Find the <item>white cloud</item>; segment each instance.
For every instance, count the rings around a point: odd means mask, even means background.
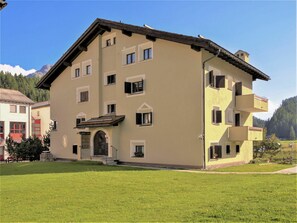
[[[17,74],[22,74],[23,76],[27,76],[29,74],[36,72],[36,70],[34,69],[26,70],[19,66],[20,65],[13,66],[5,64],[0,64],[0,71],[7,72],[9,72],[13,74],[14,76],[15,72]]]
[[[270,100],[268,102],[268,112],[262,112],[254,113],[254,116],[261,119],[266,120],[269,118],[271,118],[275,110],[279,107],[281,103],[274,102]]]

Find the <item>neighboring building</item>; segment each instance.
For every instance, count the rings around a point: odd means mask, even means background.
[[[268,103],[266,99],[256,96],[251,89],[255,79],[269,80],[269,76],[210,40],[171,33],[101,19],[97,19],[57,62],[40,81],[37,87],[50,90],[51,106],[51,118],[54,122],[55,129],[51,134],[51,151],[56,158],[84,160],[111,160],[116,159],[124,162],[209,168],[221,165],[232,165],[249,162],[252,158],[253,140],[262,140],[264,130],[252,127],[252,112],[263,112],[268,110]]]
[[[44,102],[39,102],[32,105],[32,136],[36,136],[37,137],[42,138],[50,128],[51,121],[50,116],[50,102],[48,101],[42,101]]]
[[[4,150],[5,146],[5,141],[6,137],[11,136],[13,140],[17,141],[21,141],[22,137],[29,137],[31,134],[31,107],[34,102],[20,92],[15,90],[6,89],[0,88],[0,160],[6,159],[8,155]]]

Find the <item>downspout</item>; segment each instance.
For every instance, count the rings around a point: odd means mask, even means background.
[[[205,148],[205,106],[205,86],[205,66],[206,62],[207,62],[215,58],[216,57],[218,57],[221,51],[219,48],[217,54],[205,60],[202,64],[202,69],[203,75],[202,73],[203,79],[203,89],[202,93],[203,103],[203,109],[202,107],[203,113],[203,124],[202,122],[203,130],[202,134],[203,146],[203,169],[206,169],[206,165]]]

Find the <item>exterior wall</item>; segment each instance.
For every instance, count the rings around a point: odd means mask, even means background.
[[[56,121],[57,123],[57,130],[51,132],[51,152],[55,157],[71,159],[79,159],[78,155],[72,153],[72,145],[80,145],[80,136],[77,129],[75,129],[77,115],[82,112],[86,114],[86,119],[99,116],[99,91],[101,83],[99,77],[99,36],[88,46],[88,51],[83,51],[72,63],[72,67],[67,67],[52,84],[50,89],[51,107],[51,120]],[[83,61],[92,60],[92,71],[91,75],[82,76],[76,79],[72,78],[72,70],[77,64],[81,69]],[[85,102],[77,103],[77,88],[88,86],[90,91],[89,102]]]
[[[239,112],[241,117],[240,124],[242,126],[252,126],[252,113],[236,111],[235,104],[235,82],[242,82],[242,95],[248,94],[252,94],[252,76],[218,58],[215,58],[206,63],[206,67],[205,84],[206,82],[205,95],[206,100],[205,103],[205,120],[206,124],[205,135],[205,143],[206,165],[207,167],[214,166],[223,165],[227,163],[244,163],[249,162],[252,158],[252,141],[243,141],[233,142],[228,140],[228,127],[234,126],[234,114]],[[209,85],[209,79],[208,72],[213,70],[215,74],[225,75],[225,88],[214,88]],[[209,159],[209,149],[212,143],[217,143],[222,146],[222,158],[216,159]],[[214,106],[219,107],[222,112],[222,123],[218,124],[212,124],[212,111]],[[230,109],[234,112],[233,117],[233,124],[229,124],[226,117],[227,109]],[[233,81],[232,86],[232,90],[228,90],[228,76],[232,77]],[[214,56],[204,51],[203,56],[203,61],[206,59]],[[226,145],[231,145],[231,154],[226,154]],[[236,153],[235,148],[236,145],[240,145],[240,153]]]
[[[32,108],[32,117],[35,119],[40,119],[41,121],[41,135],[44,136],[49,129],[51,121],[52,122],[50,118],[50,106],[46,106],[42,107]]]
[[[9,136],[10,130],[10,122],[22,122],[26,123],[26,137],[29,137],[31,134],[31,105],[16,103],[0,102],[0,121],[4,121],[4,140]],[[17,113],[10,113],[10,105],[17,105]],[[19,113],[19,106],[26,106],[26,113]],[[8,153],[5,153],[4,155],[4,159],[6,159],[8,157]],[[5,146],[5,142],[6,141],[2,142],[2,146],[4,144]],[[1,141],[0,144],[1,146]]]
[[[105,114],[107,102],[116,102],[116,115],[126,115],[125,120],[117,126],[108,128],[113,130],[106,130],[112,137],[109,145],[118,149],[118,160],[129,162],[170,164],[196,166],[202,166],[202,141],[197,138],[202,133],[201,118],[202,91],[201,78],[201,54],[193,50],[188,46],[158,39],[153,43],[153,59],[146,61],[138,61],[138,45],[150,42],[145,36],[134,34],[130,37],[124,35],[119,31],[113,29],[110,33],[106,32],[102,37],[97,37],[88,47],[88,51],[82,53],[72,62],[72,66],[87,60],[92,59],[92,76],[71,79],[71,66],[64,70],[52,84],[50,91],[51,103],[51,119],[57,122],[57,130],[52,133],[51,148],[53,155],[60,158],[79,159],[79,155],[72,154],[72,144],[80,145],[80,137],[75,127],[76,115],[82,112],[86,114],[86,119]],[[145,80],[145,94],[128,96],[124,93],[124,83],[126,79],[138,75],[143,75]],[[153,125],[144,127],[136,126],[135,117],[137,109],[145,103],[153,109]],[[145,158],[131,158],[130,153],[130,145],[132,140],[140,140],[145,141]],[[75,89],[82,86],[89,86],[90,92],[90,102],[77,104],[75,100]],[[136,47],[136,64],[122,65],[122,51],[131,47]],[[110,73],[116,73],[116,85],[104,86],[104,78]],[[116,44],[108,47],[104,47],[104,40],[108,35],[116,33]],[[93,137],[99,129],[87,129],[91,134],[91,148],[93,141]]]

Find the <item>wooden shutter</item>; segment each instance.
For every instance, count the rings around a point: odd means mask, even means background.
[[[125,93],[131,93],[131,83],[129,82],[125,82]]]
[[[142,113],[136,113],[136,125],[141,125],[142,123]]]
[[[215,114],[216,111],[214,110],[212,110],[212,123],[216,123]]]
[[[242,95],[242,82],[236,82],[235,85],[235,95],[237,96],[238,95]]]
[[[211,159],[213,159],[213,148],[211,145],[209,148],[209,154],[208,152],[209,157],[209,161]]]
[[[214,111],[216,112],[216,123],[222,123],[222,112],[223,111],[219,110]]]
[[[213,71],[210,71],[209,74],[209,85],[213,87],[214,87],[214,78]]]
[[[225,88],[225,76],[221,75],[220,76],[216,76],[216,88]]]
[[[215,153],[217,154],[217,158],[222,158],[222,146],[219,145],[215,145]]]
[[[154,123],[153,122],[153,113],[152,112],[148,113],[150,114],[150,124]]]

